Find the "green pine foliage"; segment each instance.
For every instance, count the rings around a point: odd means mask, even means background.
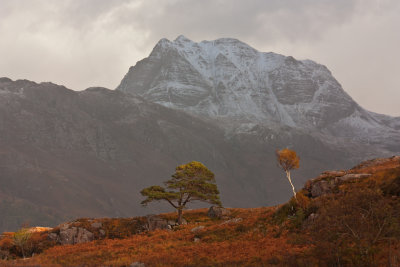
[[[171,179],[165,182],[165,187],[159,186],[151,186],[142,190],[141,194],[147,198],[141,202],[144,206],[153,201],[166,201],[178,211],[178,223],[181,224],[182,220],[182,214],[183,210],[188,203],[195,201],[207,202],[212,204],[221,205],[221,202],[219,197],[219,193],[213,172],[210,171],[206,166],[201,163],[193,160],[192,162],[176,167],[176,170]]]

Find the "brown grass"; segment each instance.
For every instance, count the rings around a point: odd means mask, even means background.
[[[44,252],[26,260],[0,261],[0,266],[128,266],[134,262],[142,262],[149,266],[330,266],[339,258],[345,264],[369,264],[369,266],[400,266],[400,199],[398,195],[400,176],[400,161],[385,161],[377,165],[361,166],[348,171],[354,173],[372,173],[371,177],[342,183],[337,192],[312,199],[299,192],[297,201],[293,199],[286,204],[275,207],[267,207],[247,209],[231,209],[232,219],[243,218],[232,222],[206,217],[207,209],[203,209],[186,211],[184,215],[189,224],[169,230],[159,230],[132,235],[133,227],[129,219],[103,219],[103,225],[109,233],[105,239],[82,244],[61,246],[45,243],[45,233],[35,233],[37,247],[41,246]],[[355,240],[342,226],[342,222],[347,222],[357,230],[367,226],[357,214],[343,213],[343,209],[353,211],[365,207],[363,200],[371,202],[369,216],[378,222],[385,222],[388,227],[380,231],[381,238],[375,242],[366,243],[371,236],[365,234],[362,240]],[[7,233],[0,241],[2,247],[12,247],[12,233]],[[371,248],[367,258],[355,250],[356,246]],[[81,218],[74,223],[90,228],[91,220]],[[176,220],[176,213],[169,213],[159,215],[167,219]],[[364,233],[375,231],[375,224],[371,224]],[[319,216],[312,222],[308,217],[314,212]],[[195,232],[190,231],[201,224],[204,228]],[[336,248],[339,254],[332,253]]]

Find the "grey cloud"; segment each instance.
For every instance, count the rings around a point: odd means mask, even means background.
[[[190,32],[193,28],[203,35],[212,34],[216,36],[225,31],[227,35],[238,35],[248,37],[256,36],[265,40],[278,40],[283,38],[291,40],[311,38],[317,38],[321,29],[343,20],[348,17],[352,8],[352,1],[240,1],[228,1],[222,2],[218,8],[213,7],[213,1],[196,1],[197,5],[185,0],[186,5],[180,5],[176,4],[167,8],[166,13],[176,17],[184,14],[183,20],[190,22],[183,25],[185,31]],[[179,27],[179,21],[172,20],[171,28]],[[204,10],[199,17],[195,14],[200,10]],[[314,23],[316,17],[319,17],[319,23]],[[344,3],[346,3],[347,8],[343,8]],[[332,17],[339,18],[333,21]],[[327,8],[331,12],[325,12]],[[158,25],[162,24],[161,20]]]
[[[400,10],[400,2],[396,0],[253,0],[246,1],[234,0],[83,0],[0,0],[0,76],[9,76],[13,78],[26,78],[38,81],[51,81],[64,84],[73,89],[81,89],[93,85],[100,85],[115,88],[131,64],[147,56],[157,41],[162,38],[175,39],[180,33],[196,41],[216,39],[222,37],[232,37],[237,38],[262,51],[272,51],[301,58],[310,58],[327,65],[333,72],[348,92],[365,106],[375,111],[400,115],[400,108],[389,102],[394,98],[400,99],[398,71],[400,67],[399,60],[397,27],[400,23],[398,14]],[[381,104],[374,104],[374,100],[365,95],[375,96],[379,89],[392,97],[386,101],[382,99]],[[364,59],[375,50],[380,50],[382,57],[371,57],[379,68],[371,68]],[[362,75],[373,72],[385,82],[380,83],[371,75]],[[376,89],[380,84],[386,88]],[[374,35],[368,36],[370,30]]]
[[[356,1],[342,0],[331,1],[327,0],[309,0],[305,1],[291,0],[283,0],[267,1],[263,0],[241,1],[237,0],[227,1],[204,0],[200,1],[187,0],[158,2],[151,0],[142,2],[140,9],[122,9],[115,14],[119,23],[133,25],[138,28],[149,30],[151,36],[147,37],[152,44],[162,36],[171,39],[182,33],[197,40],[218,38],[224,36],[248,39],[256,39],[275,42],[282,41],[313,40],[320,37],[327,28],[341,24],[350,19],[356,6]]]

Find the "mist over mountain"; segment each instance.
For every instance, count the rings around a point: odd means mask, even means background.
[[[223,204],[234,207],[252,207],[276,204],[287,200],[291,193],[283,172],[276,167],[275,150],[286,147],[296,150],[301,157],[300,170],[293,172],[294,183],[299,187],[308,179],[327,169],[347,168],[362,160],[374,157],[389,156],[400,153],[400,119],[367,111],[358,105],[343,89],[326,67],[309,60],[300,60],[272,53],[262,53],[237,40],[227,38],[196,43],[180,35],[174,42],[164,39],[160,40],[149,56],[131,67],[116,90],[97,87],[78,92],[50,83],[36,83],[25,80],[13,81],[7,78],[0,78],[0,231],[14,230],[27,220],[33,225],[53,225],[72,217],[133,216],[168,210],[166,206],[153,204],[147,208],[140,207],[140,190],[150,185],[159,184],[168,179],[177,165],[194,160],[201,161],[215,173]]]

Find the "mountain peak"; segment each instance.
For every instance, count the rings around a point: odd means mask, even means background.
[[[200,43],[213,43],[219,45],[235,45],[251,47],[251,46],[243,42],[238,39],[230,37],[222,37],[224,38],[220,38],[213,40],[210,41],[204,40]],[[253,47],[252,49],[254,49]]]
[[[171,44],[171,41],[166,38],[163,38],[159,40],[153,49],[153,51],[157,48],[159,47],[163,47],[167,45]]]
[[[363,109],[345,92],[340,84],[326,67],[310,60],[298,60],[291,56],[260,52],[239,40],[232,38],[222,38],[211,41],[193,42],[181,34],[172,42],[164,39],[163,44],[152,52],[149,57],[141,61],[129,70],[117,90],[142,96],[148,100],[170,108],[181,110],[196,116],[226,121],[225,127],[227,131],[251,132],[256,125],[269,128],[289,127],[297,129],[329,132],[345,137],[354,134],[367,138],[381,136],[382,131],[391,136],[391,131],[399,124],[391,119],[377,116]],[[348,132],[342,131],[338,133],[338,129],[346,128]]]
[[[186,42],[192,42],[192,41],[183,35],[179,35],[174,41],[175,42],[181,42],[179,43]]]
[[[291,57],[287,57],[273,53],[262,53],[235,38],[221,38],[211,41],[194,42],[180,34],[173,42],[163,39],[159,42],[149,57],[131,68],[117,89],[125,92],[129,92],[141,95],[150,100],[165,106],[184,110],[195,115],[205,115],[209,117],[226,117],[254,123],[268,123],[273,122],[293,127],[300,125],[317,126],[326,121],[326,117],[332,117],[332,110],[328,110],[326,101],[340,103],[344,106],[341,116],[352,114],[354,105],[353,101],[343,90],[340,85],[325,68],[318,64],[311,64],[307,61],[299,61]],[[303,109],[300,114],[296,111],[299,107]]]

